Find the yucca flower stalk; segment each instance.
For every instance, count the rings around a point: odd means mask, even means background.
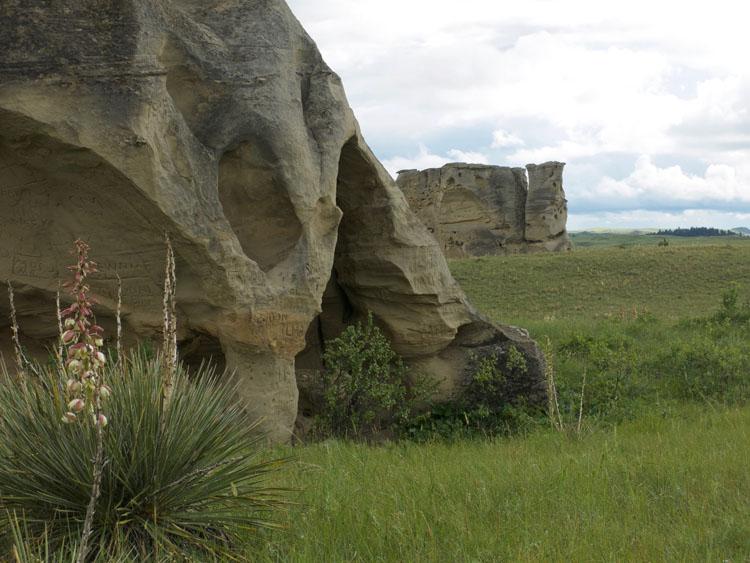
[[[170,238],[168,234],[165,235],[166,253],[165,276],[163,295],[163,353],[165,360],[165,367],[163,379],[163,401],[166,406],[171,400],[173,384],[178,365],[177,332],[176,301],[176,273],[175,258]]]
[[[73,272],[73,281],[64,284],[73,298],[72,304],[61,312],[64,331],[61,337],[64,354],[64,365],[68,378],[66,388],[68,396],[67,410],[63,416],[63,422],[68,423],[76,422],[79,416],[87,414],[92,417],[96,432],[96,448],[91,495],[87,509],[77,561],[83,563],[88,553],[88,543],[91,532],[96,503],[99,497],[104,462],[103,447],[103,429],[107,422],[107,418],[102,411],[102,400],[110,394],[109,388],[103,385],[102,376],[106,359],[101,349],[103,345],[103,329],[94,322],[93,306],[94,300],[89,296],[90,288],[87,282],[87,277],[97,271],[96,263],[88,258],[89,248],[87,243],[79,239],[74,242],[77,263],[67,268]]]
[[[38,377],[40,374],[34,363],[27,358],[23,351],[20,340],[20,333],[15,305],[14,290],[10,281],[8,279],[7,283],[10,311],[11,329],[15,358],[17,368],[16,373],[16,377],[20,379],[26,376],[27,370]]]
[[[19,330],[17,320],[13,287],[10,281],[7,282],[8,290],[8,295],[10,306],[11,329],[16,363],[19,376],[23,376],[25,364],[19,338]]]
[[[101,399],[110,391],[104,387],[101,375],[106,359],[101,349],[103,345],[103,328],[94,323],[93,307],[94,301],[89,295],[90,288],[87,282],[88,276],[96,272],[96,263],[88,259],[89,246],[83,240],[76,240],[75,244],[76,264],[68,267],[73,273],[74,281],[64,284],[73,298],[73,304],[60,312],[63,322],[62,340],[64,361],[63,367],[68,375],[67,389],[69,405],[63,422],[71,422],[77,420],[78,415],[85,412],[93,416],[96,423],[101,426],[106,425],[106,418],[101,411]]]

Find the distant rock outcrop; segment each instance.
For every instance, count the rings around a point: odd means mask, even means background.
[[[528,164],[527,169],[474,164],[452,163],[437,169],[399,171],[397,182],[415,212],[439,241],[446,256],[451,258],[545,251],[570,250],[571,244],[566,230],[567,206],[562,183],[563,163],[550,162],[539,165]]]

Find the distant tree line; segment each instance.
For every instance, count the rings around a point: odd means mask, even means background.
[[[737,236],[737,233],[733,231],[707,227],[692,227],[688,228],[666,229],[651,234],[659,236],[700,237],[725,236]]]

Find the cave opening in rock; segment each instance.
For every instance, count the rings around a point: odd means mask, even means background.
[[[337,282],[336,271],[334,267],[322,299],[321,312],[313,320],[309,326],[306,335],[306,348],[295,357],[295,367],[299,396],[299,414],[308,417],[314,415],[319,405],[321,373],[324,368],[323,358],[326,342],[338,336],[356,317],[355,311],[345,292]]]
[[[211,367],[215,374],[219,375],[224,373],[226,369],[226,358],[220,342],[218,338],[207,333],[201,332],[196,332],[189,337],[181,340],[179,344],[180,359],[190,375],[198,373],[201,368]]]
[[[295,357],[295,367],[299,392],[299,413],[303,416],[314,415],[320,400],[320,388],[321,372],[324,368],[323,359],[326,341],[337,337],[349,325],[364,318],[367,309],[359,302],[358,289],[351,281],[357,277],[352,273],[353,262],[347,259],[353,247],[361,247],[371,235],[362,216],[366,200],[370,195],[367,190],[375,173],[359,152],[355,138],[344,145],[340,156],[337,183],[336,203],[343,213],[339,228],[333,268],[322,298],[321,311],[310,324],[306,336],[306,348]],[[347,280],[346,284],[341,281],[344,276]]]

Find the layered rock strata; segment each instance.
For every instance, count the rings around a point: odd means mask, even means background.
[[[571,244],[566,230],[567,206],[562,183],[563,163],[550,162],[540,165],[528,164],[527,169],[474,164],[452,163],[437,169],[400,171],[396,182],[405,195],[411,207],[438,240],[446,256],[451,258],[533,252],[570,250]]]
[[[249,410],[262,418],[272,441],[288,440],[298,413],[297,373],[308,378],[318,364],[323,340],[370,310],[413,369],[440,380],[445,396],[457,388],[472,368],[472,357],[495,354],[500,362],[511,345],[526,355],[529,373],[512,382],[512,393],[533,401],[544,401],[543,360],[534,342],[520,329],[492,324],[475,312],[452,277],[437,242],[410,209],[404,197],[365,143],[337,75],[324,63],[316,47],[282,0],[141,0],[50,2],[43,0],[9,0],[0,5],[0,277],[14,283],[23,344],[41,354],[56,334],[54,298],[75,237],[88,240],[102,271],[92,285],[100,300],[99,319],[111,331],[117,275],[123,280],[125,334],[132,339],[159,339],[165,232],[170,234],[176,251],[179,336],[183,359],[191,366],[210,356],[232,371]],[[8,319],[8,303],[0,301],[0,318]],[[0,333],[9,335],[6,321]]]

